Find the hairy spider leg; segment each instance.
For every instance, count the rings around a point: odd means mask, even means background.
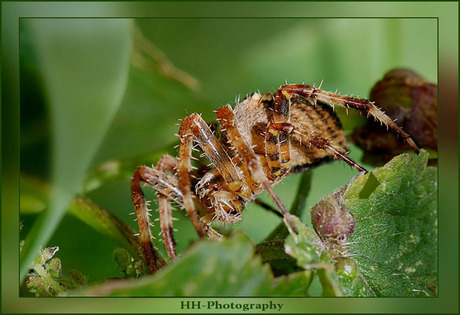
[[[160,224],[164,245],[169,256],[173,260],[176,256],[176,243],[173,234],[173,224],[172,209],[168,195],[161,193],[157,193],[159,207],[160,219]],[[177,160],[173,157],[169,155],[163,155],[159,161],[156,168],[162,173],[169,171],[173,173],[177,170]]]
[[[134,205],[138,223],[143,254],[148,267],[151,272],[154,273],[160,269],[165,263],[162,257],[157,254],[153,247],[152,238],[153,238],[150,230],[149,213],[150,210],[148,209],[144,194],[141,188],[141,181],[151,185],[156,181],[157,175],[154,169],[142,166],[137,168],[133,176],[131,184],[132,201]]]
[[[300,142],[315,146],[317,148],[326,150],[331,153],[334,157],[342,160],[354,168],[361,172],[367,172],[367,170],[342,153],[329,142],[325,139],[317,136],[306,135],[298,130],[292,125],[289,123],[279,123],[271,125],[274,130],[282,130],[290,134]]]
[[[289,172],[291,163],[290,134],[283,130],[279,130],[272,127],[274,124],[283,123],[290,123],[290,97],[286,97],[279,89],[274,97],[273,110],[268,113],[269,122],[267,125],[267,131],[265,134],[265,156],[270,168],[268,176],[272,181],[282,177]]]
[[[243,180],[229,156],[200,115],[196,114],[191,114],[184,119],[180,127],[179,133],[180,141],[179,157],[178,172],[179,188],[183,196],[184,206],[192,220],[196,230],[200,237],[204,236],[196,216],[195,209],[192,198],[191,184],[189,176],[191,169],[191,162],[193,142],[197,142],[201,149],[223,177],[228,186],[240,186]]]
[[[176,243],[174,238],[173,229],[173,225],[172,208],[170,202],[173,201],[183,208],[183,196],[178,187],[178,181],[175,175],[168,176],[165,172],[169,171],[174,174],[177,169],[178,163],[174,157],[165,154],[159,161],[155,169],[144,167],[139,167],[140,176],[142,181],[154,188],[158,198],[160,216],[161,232],[165,248],[170,258],[173,259],[177,256],[175,248]],[[212,214],[208,214],[200,218],[199,223],[203,231],[212,239],[219,239],[223,237],[210,226]],[[193,193],[192,197],[195,204],[200,203],[197,196]],[[140,231],[140,235],[144,235],[146,231]],[[148,219],[148,215],[145,217]],[[151,231],[149,229],[147,233]]]
[[[222,239],[223,236],[211,227],[211,224],[213,220],[213,216],[211,213],[200,218],[200,224],[204,232],[208,235],[210,239]]]
[[[285,85],[280,87],[278,91],[287,97],[291,94],[298,94],[305,97],[314,99],[314,105],[317,100],[330,104],[335,104],[346,108],[350,107],[365,113],[394,131],[417,153],[419,153],[419,148],[409,135],[402,130],[392,119],[383,112],[372,102],[365,99],[361,99],[348,96],[339,95],[312,87],[307,85]]]
[[[246,164],[252,175],[251,178],[255,181],[263,185],[272,199],[273,199],[281,211],[286,221],[297,234],[298,230],[290,217],[290,215],[279,198],[274,191],[269,180],[264,172],[263,168],[251,146],[246,143],[242,137],[236,126],[234,114],[232,108],[228,105],[218,109],[216,113],[217,117],[223,128],[225,128],[230,140],[234,146],[243,163]]]

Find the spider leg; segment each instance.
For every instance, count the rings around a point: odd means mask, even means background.
[[[302,143],[304,143],[315,146],[317,148],[326,150],[331,153],[334,157],[342,160],[354,168],[361,172],[367,172],[367,170],[342,153],[329,142],[325,139],[317,136],[306,135],[298,130],[292,125],[288,123],[280,123],[274,124],[272,126],[273,129],[282,130],[291,134],[291,136],[295,138]]]
[[[268,117],[269,121],[267,125],[267,131],[265,134],[265,160],[268,165],[268,169],[267,176],[273,181],[289,172],[290,166],[290,133],[272,127],[274,124],[283,123],[289,123],[290,117],[290,103],[289,98],[286,98],[279,90],[274,98],[274,106],[273,111],[270,112]]]
[[[203,230],[210,238],[211,239],[222,239],[223,236],[211,227],[212,218],[212,214],[208,214],[208,215],[201,217],[199,221],[201,226]]]
[[[158,200],[160,216],[160,224],[164,245],[169,257],[173,259],[177,256],[175,251],[176,245],[173,233],[172,212],[172,208],[169,200],[168,199],[168,194],[158,193]],[[164,155],[159,161],[156,168],[162,173],[169,171],[174,172],[177,168],[177,160],[169,155]]]
[[[263,168],[251,146],[246,143],[242,137],[236,126],[234,114],[232,108],[228,105],[218,109],[216,113],[218,120],[226,131],[237,152],[244,164],[246,164],[251,174],[253,180],[263,185],[266,190],[282,212],[285,219],[297,234],[298,232],[297,227],[295,226],[290,217],[288,212],[279,198],[273,190],[272,186],[263,169]]]
[[[165,263],[163,259],[157,253],[154,249],[151,238],[153,238],[150,230],[149,211],[145,197],[141,187],[141,181],[149,183],[149,177],[155,178],[156,174],[152,174],[153,169],[142,166],[137,168],[133,176],[131,184],[132,199],[137,217],[143,254],[146,262],[150,271],[154,273],[160,269]]]
[[[417,153],[419,153],[419,149],[415,142],[411,139],[409,135],[402,130],[393,120],[384,113],[372,102],[365,99],[360,99],[348,96],[340,95],[322,90],[306,85],[284,85],[279,88],[277,95],[283,94],[288,100],[291,93],[292,94],[296,94],[313,99],[313,103],[316,104],[316,100],[330,104],[335,104],[346,108],[350,107],[365,113],[369,116],[372,116],[375,120],[379,121],[397,133],[405,142],[409,144],[412,149]]]
[[[320,149],[326,150],[331,153],[334,157],[342,160],[360,172],[364,172],[367,173],[367,170],[341,152],[325,139],[316,136],[310,137],[306,135],[301,133],[295,129],[293,129],[292,135],[299,140],[304,143],[308,143]]]
[[[143,207],[141,203],[135,203],[136,212],[140,231],[141,239],[145,240],[144,252],[148,253],[150,252],[147,240],[152,238],[150,232],[148,219],[150,210],[146,209],[144,195],[140,187],[140,182],[144,182],[154,188],[158,198],[161,232],[165,248],[171,260],[176,257],[175,247],[176,243],[173,234],[173,225],[172,208],[170,202],[172,200],[183,207],[183,196],[178,187],[177,177],[166,175],[166,171],[175,172],[178,164],[176,159],[168,155],[164,155],[159,161],[155,169],[143,166],[137,169],[133,178],[132,191],[133,189],[133,202],[134,200],[134,193],[138,198],[142,198]]]
[[[178,172],[179,188],[183,196],[183,204],[194,225],[196,230],[200,237],[204,236],[199,223],[196,217],[195,208],[192,198],[192,193],[190,179],[189,175],[191,170],[191,162],[193,142],[197,143],[205,154],[223,177],[226,183],[231,187],[240,187],[243,180],[241,175],[225,150],[214,135],[209,127],[201,117],[197,114],[193,114],[186,117],[181,124],[179,132],[180,142]]]

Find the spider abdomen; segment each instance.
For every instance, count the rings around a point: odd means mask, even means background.
[[[274,107],[275,97],[275,93],[269,93],[263,94],[255,93],[237,104],[234,109],[236,124],[244,140],[251,144],[254,151],[258,157],[262,164],[279,160],[279,151],[275,145],[270,149],[266,138],[267,129]],[[315,103],[309,99],[296,95],[292,95],[290,99],[290,114],[289,123],[291,124],[302,133],[314,137],[320,137],[328,140],[340,153],[345,154],[348,152],[348,145],[339,119],[331,106],[320,102]],[[294,173],[301,172],[334,159],[334,154],[328,150],[320,150],[308,143],[302,143],[296,139],[290,137],[289,141],[290,159],[290,173]],[[275,173],[279,170],[276,168],[269,168],[269,172]],[[276,179],[278,181],[285,176]]]

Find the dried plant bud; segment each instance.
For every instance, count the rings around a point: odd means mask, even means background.
[[[353,216],[347,207],[346,208],[342,201],[342,197],[345,189],[343,188],[329,195],[328,195],[318,202],[311,210],[311,219],[313,227],[320,238],[326,250],[330,253],[332,257],[336,257],[343,256],[346,250],[346,243],[350,235],[353,233],[355,224]]]
[[[312,215],[311,215],[313,226],[315,230],[321,239],[329,241],[341,241],[345,240],[353,233],[354,227],[354,220],[352,215],[348,209],[334,199],[327,197],[327,198],[319,201],[312,209]]]
[[[404,69],[396,69],[388,72],[382,80],[378,81],[372,89],[370,95],[370,99],[398,124],[404,131],[408,133],[419,146],[428,149],[437,150],[437,85],[426,81],[416,73],[410,70]],[[366,125],[356,128],[351,136],[351,140],[365,151],[365,158],[367,162],[378,161],[386,162],[393,156],[409,149],[396,135],[388,133],[385,127],[381,127],[378,123],[374,122],[368,121]],[[376,160],[375,155],[381,157]]]

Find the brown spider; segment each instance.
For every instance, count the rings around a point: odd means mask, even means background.
[[[330,105],[337,105],[363,112],[395,131],[418,153],[418,148],[414,141],[377,107],[371,101],[336,94],[305,85],[284,85],[279,88],[277,92],[264,94],[256,93],[237,103],[233,110],[229,105],[217,109],[216,117],[222,127],[220,141],[199,114],[188,115],[182,122],[179,130],[180,146],[178,159],[165,154],[154,168],[142,166],[136,170],[132,179],[132,198],[136,211],[144,254],[150,270],[154,272],[158,269],[153,253],[148,208],[141,187],[142,181],[154,188],[158,196],[161,232],[168,255],[172,259],[176,257],[170,201],[174,201],[186,210],[199,236],[206,234],[211,238],[221,238],[220,234],[211,227],[211,223],[216,220],[228,223],[235,223],[241,220],[241,214],[246,203],[253,200],[265,189],[280,209],[287,224],[297,231],[281,201],[271,187],[290,174],[306,171],[319,164],[336,159],[340,159],[361,172],[366,170],[346,156],[348,148],[345,136],[339,120]],[[215,167],[203,172],[192,171],[191,160],[195,142]]]

